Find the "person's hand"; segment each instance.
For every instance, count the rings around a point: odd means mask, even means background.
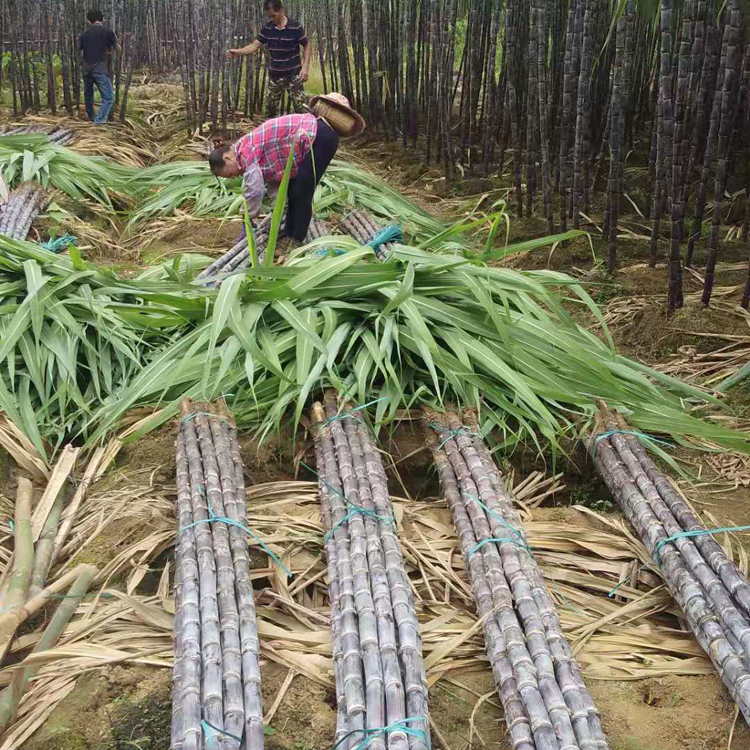
[[[308,82],[307,81],[309,77],[309,74],[307,70],[303,69],[300,73],[298,77],[298,80],[302,83]]]
[[[226,51],[226,56],[228,59],[232,59],[240,54],[238,49],[230,49]]]

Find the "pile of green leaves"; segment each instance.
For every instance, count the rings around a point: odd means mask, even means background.
[[[25,135],[0,136],[0,174],[8,187],[12,189],[22,182],[32,180],[46,187],[53,187],[60,190],[76,201],[88,200],[112,209],[112,195],[121,194],[123,187],[132,174],[132,170],[102,158],[85,156],[65,147],[52,144],[43,133]]]
[[[370,248],[343,238],[344,253],[335,257],[301,256],[285,267],[257,266],[225,280],[218,292],[205,290],[191,281],[196,266],[172,263],[159,278],[152,270],[135,279],[119,279],[107,271],[42,251],[36,245],[0,239],[0,356],[9,365],[0,372],[0,406],[40,445],[45,437],[55,443],[79,433],[92,443],[105,436],[135,406],[159,407],[147,427],[154,427],[177,414],[179,401],[188,396],[200,399],[225,398],[240,424],[265,432],[277,428],[290,410],[298,420],[310,398],[329,385],[361,404],[377,399],[376,420],[386,422],[405,406],[448,403],[478,406],[485,428],[499,427],[509,446],[519,440],[557,440],[562,430],[587,428],[599,398],[623,412],[637,429],[667,433],[679,440],[691,436],[708,438],[734,450],[749,450],[742,436],[686,414],[685,404],[706,399],[699,391],[618,355],[611,346],[576,325],[563,305],[559,290],[597,314],[597,307],[572,279],[554,272],[520,272],[497,268],[458,255],[429,253],[414,247],[400,246],[386,264],[377,262]]]

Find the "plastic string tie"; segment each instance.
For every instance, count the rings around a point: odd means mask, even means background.
[[[256,540],[261,547],[285,573],[289,579],[293,577],[293,575],[280,559],[254,531],[235,520],[227,517],[214,514],[210,501],[205,495],[200,485],[198,485],[196,491],[207,499],[207,503],[209,515],[208,519],[200,519],[191,523],[179,530],[178,535],[203,523],[223,523],[238,528]]]
[[[353,503],[341,492],[335,487],[325,480],[319,473],[303,462],[299,463],[313,473],[329,490],[341,498],[350,510],[344,517],[334,524],[330,530],[324,535],[324,542],[328,542],[335,531],[337,529],[355,515],[360,514],[374,518],[376,520],[391,523],[395,522],[393,517],[380,515],[374,511],[357,505]]]
[[[515,527],[503,518],[501,514],[493,510],[481,502],[481,500],[470,493],[463,493],[464,497],[465,497],[476,503],[490,515],[498,519],[500,523],[511,531],[522,543],[527,544],[523,532]]]
[[[612,430],[599,434],[595,439],[595,444],[598,444],[601,440],[617,434],[626,435],[632,435],[655,443],[659,443],[671,448],[675,447],[673,443],[658,439],[638,431],[624,430]]]
[[[648,568],[648,565],[644,564],[635,571],[629,575],[622,581],[620,582],[607,593],[608,598],[613,598],[616,592],[623,586],[627,584],[636,576],[643,570]]]
[[[206,737],[206,748],[209,750],[218,750],[219,745],[216,734],[228,737],[242,744],[242,738],[215,726],[205,720],[201,720],[201,727]]]
[[[42,244],[43,247],[51,252],[58,253],[65,249],[70,245],[77,246],[77,239],[74,235],[66,234],[58,238],[48,240]]]
[[[208,412],[202,411],[188,414],[181,420],[181,424],[184,424],[191,420],[200,416],[204,416],[210,418],[218,419],[229,427],[235,430],[235,426],[225,419],[216,414]],[[231,394],[225,394],[228,395],[233,395]]]
[[[366,736],[360,744],[356,746],[355,750],[364,750],[378,735],[386,735],[395,732],[402,732],[407,735],[427,741],[427,737],[424,731],[409,727],[408,724],[412,722],[422,721],[426,721],[426,717],[410,717],[396,721],[389,725],[377,728],[367,729],[356,729],[349,732],[339,739],[330,750],[335,750],[346,740],[353,735],[361,733]]]
[[[10,532],[13,536],[15,533],[15,525],[13,520],[8,520],[8,524],[10,531]]]
[[[449,433],[448,435],[441,443],[438,447],[438,451],[442,449],[448,441],[457,437],[462,434],[469,436],[482,437],[479,433],[474,432],[463,426],[454,430],[432,422],[428,426],[438,431],[445,433]]]
[[[388,400],[388,396],[384,396],[367,403],[345,411],[327,418],[316,426],[320,428],[335,421],[341,420],[347,417],[351,417],[361,424],[365,424],[357,417],[352,417],[352,415],[384,400]]]
[[[373,251],[377,253],[380,249],[382,245],[394,242],[402,242],[404,238],[402,229],[397,224],[392,224],[385,227],[365,244],[373,248]]]
[[[324,247],[319,249],[316,253],[316,255],[322,257],[327,255],[331,253],[335,256],[339,256],[347,253],[348,251],[341,248],[336,248]]]
[[[491,542],[500,543],[508,542],[516,546],[529,552],[531,552],[531,548],[526,543],[520,542],[511,537],[501,537],[497,538],[491,537],[482,540],[473,547],[466,555],[467,564],[470,558],[486,544]]]
[[[661,566],[661,549],[667,544],[682,538],[692,538],[706,535],[711,536],[720,533],[750,531],[750,525],[743,526],[723,527],[712,529],[703,529],[680,532],[659,541],[654,547],[653,556],[657,565]]]

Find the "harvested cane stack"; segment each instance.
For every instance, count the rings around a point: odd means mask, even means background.
[[[259,660],[259,646],[247,543],[244,475],[235,428],[225,413],[215,413],[208,407],[186,401],[182,403],[176,455],[178,532],[176,563],[174,644],[172,750],[187,750],[215,746],[225,750],[262,750],[264,745]]]
[[[455,411],[441,415],[425,409],[424,420],[427,443],[432,450],[446,500],[451,509],[479,615],[482,619],[487,654],[492,667],[498,693],[505,709],[513,750],[604,750],[608,747],[597,710],[583,680],[577,663],[563,634],[554,605],[521,528],[521,521],[489,452],[478,435],[475,415],[468,410],[462,419]]]
[[[335,745],[340,750],[359,747],[366,739],[373,750],[429,750],[428,698],[420,632],[411,589],[399,544],[383,466],[378,452],[363,422],[352,411],[338,411],[335,395],[329,392],[323,404],[313,404],[312,417],[328,568],[338,713]]]
[[[243,270],[250,265],[250,254],[247,239],[243,238],[230,250],[211,264],[197,278],[201,280],[208,279],[205,283],[210,286],[218,286],[222,280],[210,278],[220,274],[225,275]],[[270,233],[271,216],[269,215],[259,225],[254,234],[256,249],[259,261],[263,260]],[[330,234],[329,226],[313,218],[310,225],[305,242],[309,242]],[[282,220],[280,227],[280,233],[283,231],[285,224]]]
[[[54,127],[51,128],[43,125],[30,125],[26,126],[4,126],[0,127],[0,136],[5,136],[35,134],[46,134],[49,141],[61,146],[67,146],[71,144],[75,141],[76,135],[74,131],[68,128]]]
[[[25,240],[33,222],[36,218],[46,207],[48,200],[44,188],[34,182],[28,182],[23,184],[11,193],[7,202],[0,205],[0,234],[4,235],[16,240]]]
[[[384,228],[378,225],[374,218],[365,209],[356,209],[347,215],[340,223],[340,228],[344,233],[348,234],[362,244],[371,244],[379,260],[386,260],[395,245],[393,243],[402,239],[401,232],[395,225]]]
[[[619,415],[602,409],[597,430],[591,446],[597,468],[654,560],[672,595],[685,614],[696,639],[712,660],[746,720],[750,724],[750,584],[712,536],[719,530],[707,530],[682,497],[649,457],[638,436]]]

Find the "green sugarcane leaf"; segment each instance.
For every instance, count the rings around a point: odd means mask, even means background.
[[[297,140],[295,139],[290,150],[285,167],[282,180],[279,186],[273,210],[268,240],[263,261],[264,266],[268,267],[273,265],[274,256],[280,227],[286,203],[288,188]]]

